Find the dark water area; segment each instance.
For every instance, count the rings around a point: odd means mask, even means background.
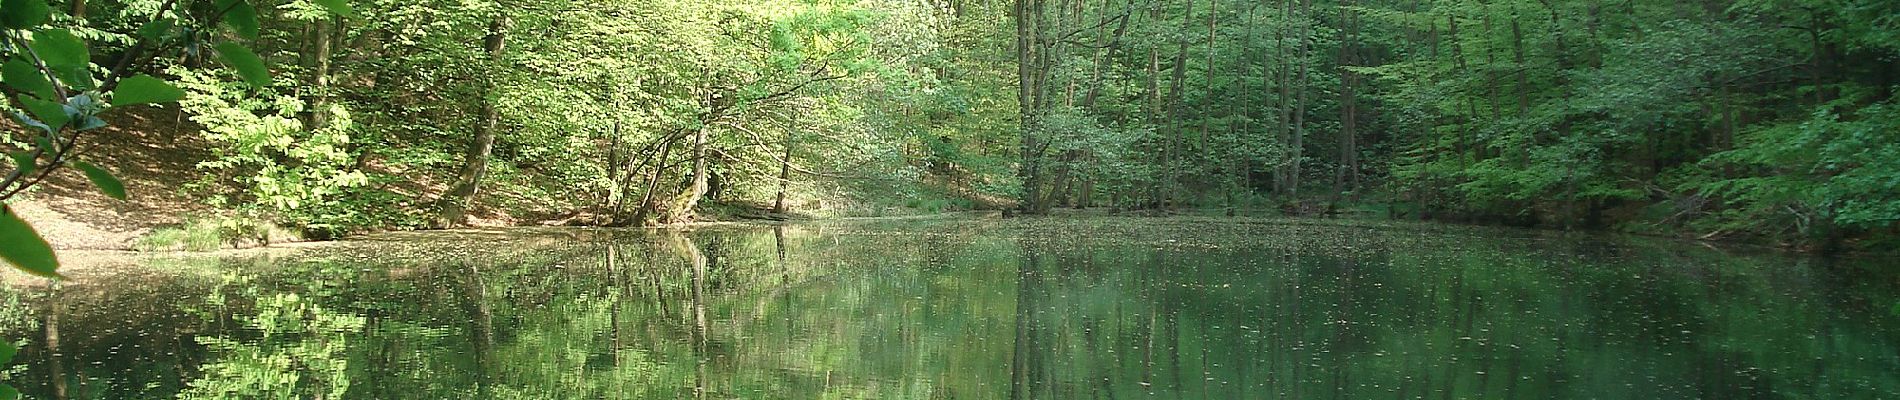
[[[302,251],[296,255],[142,260],[124,271],[88,274],[55,288],[18,289],[0,313],[0,327],[26,343],[8,380],[34,398],[139,399],[488,399],[1861,399],[1900,398],[1900,262],[1884,258],[1824,259],[1650,239],[1427,225],[1298,221],[1101,218],[1062,220],[843,222],[783,226],[624,231],[543,229],[389,235]]]

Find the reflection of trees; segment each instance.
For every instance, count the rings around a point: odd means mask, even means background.
[[[1049,370],[1043,364],[1042,359],[1047,353],[1040,340],[1042,335],[1039,315],[1042,310],[1037,303],[1037,290],[1041,284],[1039,254],[1029,251],[1019,268],[1015,302],[1015,321],[1010,379],[1010,399],[1036,399],[1046,392],[1048,382],[1046,374]]]
[[[63,313],[65,306],[61,296],[60,283],[56,282],[52,284],[48,299],[48,304],[42,324],[44,331],[43,341],[48,357],[48,366],[51,377],[50,381],[55,399],[64,400],[69,398],[69,378],[66,372],[65,357],[60,348],[61,341],[59,317]]]
[[[324,399],[340,397],[350,388],[348,352],[352,340],[364,325],[365,318],[322,306],[314,299],[294,293],[258,293],[255,287],[244,287],[243,293],[255,301],[248,311],[232,316],[242,327],[243,336],[200,336],[197,341],[214,354],[214,361],[201,366],[199,378],[193,380],[179,398],[188,399]],[[242,279],[237,284],[246,285]]]
[[[462,258],[390,272],[380,266],[318,261],[273,269],[219,291],[220,300],[188,299],[207,314],[237,315],[227,323],[199,323],[213,356],[193,378],[193,394],[269,376],[297,378],[271,392],[356,398],[1241,398],[1741,398],[1783,393],[1819,398],[1892,397],[1897,360],[1894,319],[1864,317],[1894,304],[1893,281],[1852,277],[1884,276],[1842,265],[1831,269],[1787,268],[1791,261],[1642,248],[1518,250],[1514,242],[1465,238],[1433,241],[1378,235],[1314,239],[1309,226],[1294,246],[1281,236],[1220,236],[1203,247],[1097,238],[1057,243],[959,231],[915,232],[795,227],[656,232],[537,244],[508,257]],[[104,347],[84,335],[66,335],[73,376],[125,374],[89,365],[85,349]],[[101,324],[73,305],[56,322],[68,332]],[[153,398],[91,386],[77,378],[73,397]],[[265,362],[287,354],[307,354],[312,365]],[[163,382],[167,375],[139,372],[121,381]],[[275,321],[279,334],[262,335],[259,320]],[[361,315],[360,326],[331,322]]]
[[[493,366],[497,361],[493,358],[494,346],[494,314],[491,308],[489,290],[480,263],[466,263],[465,267],[466,273],[460,275],[458,280],[464,284],[462,307],[467,315],[469,341],[473,348],[470,354],[473,360],[476,395],[483,398],[492,396],[491,386]]]

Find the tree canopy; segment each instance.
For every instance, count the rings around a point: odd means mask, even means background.
[[[896,208],[920,210],[1011,208],[1034,214],[1066,207],[1279,209],[1294,213],[1384,211],[1387,215],[1821,244],[1891,239],[1900,215],[1900,147],[1892,97],[1900,48],[1900,6],[1877,0],[1642,2],[1579,0],[1137,0],[491,1],[273,0],[20,2],[4,6],[10,33],[5,73],[18,126],[6,141],[24,178],[70,161],[46,154],[74,137],[45,132],[89,129],[113,119],[93,116],[106,107],[165,102],[194,128],[213,148],[188,191],[217,206],[331,236],[368,229],[441,227],[558,218],[581,224],[638,225],[696,221],[711,209],[734,206],[829,215],[875,214]],[[111,173],[75,163],[112,195]]]

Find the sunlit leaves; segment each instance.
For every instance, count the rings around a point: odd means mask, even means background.
[[[114,91],[111,105],[118,106],[171,102],[181,100],[185,95],[184,91],[162,80],[146,75],[138,75],[121,81]]]
[[[53,29],[34,32],[31,48],[40,59],[51,68],[80,67],[86,66],[90,61],[90,55],[84,42],[69,31],[62,29]]]
[[[57,271],[59,264],[50,245],[29,225],[15,214],[10,207],[0,206],[0,258],[22,271],[35,275],[53,278],[59,277]]]
[[[35,55],[67,85],[79,88],[91,88],[92,78],[89,70],[90,64],[90,53],[85,43],[69,31],[62,29],[52,29],[33,32],[33,41],[29,46]]]
[[[323,7],[330,12],[336,15],[346,17],[351,16],[355,13],[347,0],[314,0],[314,2]]]

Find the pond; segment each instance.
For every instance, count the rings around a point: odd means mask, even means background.
[[[1092,218],[846,222],[675,230],[532,229],[395,234],[298,250],[203,257],[138,258],[82,273],[60,287],[19,288],[0,312],[0,325],[27,343],[9,380],[34,398],[669,399],[1320,399],[1581,399],[1900,398],[1900,265],[1889,259],[1823,259],[1654,239],[1401,223],[1254,219]]]

